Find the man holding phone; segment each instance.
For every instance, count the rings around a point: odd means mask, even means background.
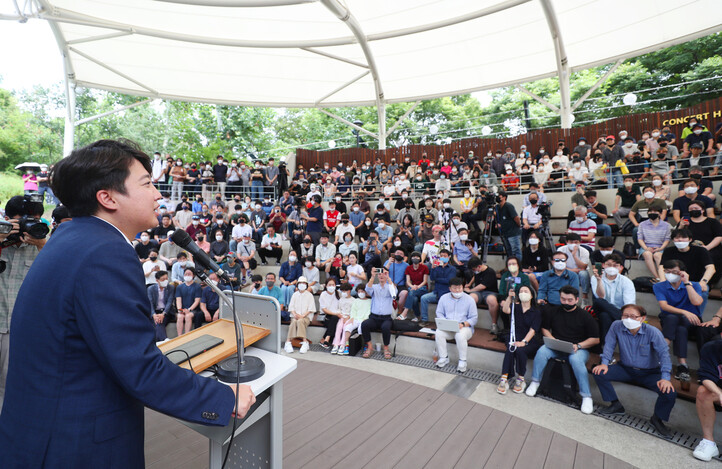
[[[397,294],[397,290],[389,278],[388,269],[384,267],[372,269],[369,281],[366,285],[365,291],[371,298],[371,311],[369,317],[361,325],[361,330],[365,346],[363,354],[363,358],[369,358],[373,350],[371,339],[371,332],[377,330],[381,330],[383,339],[384,359],[391,359],[391,354],[388,347],[390,343],[393,305],[393,301]],[[374,281],[378,278],[378,282]]]
[[[623,267],[623,259],[616,254],[611,254],[604,257],[604,262],[596,264],[591,281],[591,290],[593,294],[593,308],[599,318],[601,333],[600,337],[603,343],[613,321],[621,319],[623,305],[636,304],[636,291],[632,280],[621,274]]]

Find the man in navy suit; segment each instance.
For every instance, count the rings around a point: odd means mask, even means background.
[[[157,226],[154,211],[161,196],[151,182],[149,158],[133,142],[103,140],[79,149],[56,165],[50,179],[54,192],[74,217],[72,221],[61,224],[32,265],[17,297],[10,332],[10,358],[5,399],[0,420],[0,465],[5,468],[144,468],[144,406],[190,422],[209,425],[227,425],[237,404],[236,415],[243,417],[256,399],[249,386],[228,386],[197,375],[170,362],[157,348],[142,267],[130,242],[135,234]]]
[[[148,287],[147,294],[151,305],[152,317],[155,329],[156,341],[163,341],[167,339],[166,326],[174,316],[173,302],[175,295],[173,286],[169,284],[168,275],[168,271],[159,271],[154,273],[157,282]]]

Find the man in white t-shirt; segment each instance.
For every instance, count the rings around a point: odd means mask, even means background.
[[[150,251],[148,261],[142,264],[145,277],[146,288],[157,283],[155,273],[159,271],[165,271],[167,268],[165,262],[158,259],[159,254],[157,248],[152,248]]]
[[[281,245],[282,239],[281,235],[275,232],[273,225],[269,225],[265,234],[262,239],[260,248],[258,253],[262,261],[262,265],[267,265],[266,257],[276,257],[276,265],[280,265],[280,262],[283,252]]]
[[[355,234],[355,228],[350,222],[350,218],[348,214],[343,214],[341,217],[341,222],[336,226],[335,233],[335,239],[334,243],[338,245],[338,244],[343,242],[344,236],[346,233],[350,233],[354,238]]]
[[[567,256],[567,269],[577,273],[579,277],[580,287],[583,293],[583,298],[587,299],[590,286],[590,277],[588,269],[590,262],[590,255],[589,251],[581,246],[581,239],[579,235],[575,233],[569,233],[567,236],[567,244],[557,249],[558,252],[564,252]]]
[[[243,237],[247,235],[247,236],[252,237],[253,231],[250,225],[247,221],[245,215],[241,215],[238,219],[238,223],[233,227],[231,235],[232,239],[229,244],[229,248],[231,251],[235,251],[238,245],[238,243],[242,242]]]

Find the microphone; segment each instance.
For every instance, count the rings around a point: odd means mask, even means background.
[[[175,230],[171,236],[171,239],[175,244],[191,253],[196,263],[205,269],[216,273],[220,277],[224,278],[227,281],[231,281],[230,280],[226,272],[221,268],[193,241],[188,233],[184,230]]]

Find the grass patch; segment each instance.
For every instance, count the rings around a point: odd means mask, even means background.
[[[7,201],[12,197],[18,195],[23,195],[23,184],[21,176],[16,173],[6,172],[0,172],[0,202],[4,206]]]

